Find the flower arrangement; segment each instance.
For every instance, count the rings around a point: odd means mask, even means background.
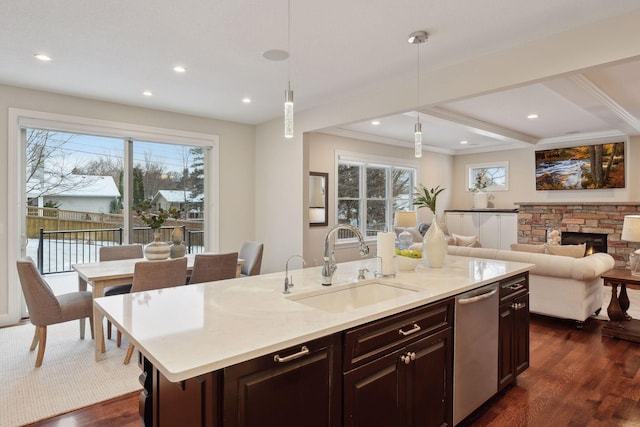
[[[415,188],[416,192],[414,194],[413,205],[420,207],[428,207],[435,216],[436,214],[436,204],[438,195],[445,190],[439,186],[429,189],[422,184],[417,184],[419,185]]]
[[[488,184],[488,180],[486,176],[485,170],[481,169],[476,172],[474,186],[470,188],[469,187],[469,191],[474,192],[481,192],[485,190]]]
[[[155,231],[159,229],[170,216],[175,219],[178,219],[180,216],[180,211],[174,208],[170,208],[169,210],[164,210],[163,208],[159,208],[158,213],[154,213],[150,212],[150,203],[147,199],[139,205],[138,209],[135,211],[139,218],[150,228]]]

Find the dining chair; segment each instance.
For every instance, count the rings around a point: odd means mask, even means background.
[[[157,261],[142,261],[135,264],[132,284],[131,289],[131,293],[153,290],[185,285],[187,274],[187,257]],[[129,363],[135,347],[130,342],[124,361],[124,365]]]
[[[47,326],[68,321],[89,318],[91,326],[91,333],[93,339],[93,304],[92,293],[88,291],[79,291],[56,296],[42,276],[31,258],[25,257],[17,261],[17,267],[19,278],[29,313],[29,319],[36,328],[30,350],[33,351],[38,345],[38,351],[34,367],[41,367],[45,351],[47,335]],[[82,329],[80,339],[84,339]]]
[[[143,258],[143,248],[141,244],[129,244],[125,245],[103,246],[99,248],[99,261],[110,261],[128,259]],[[104,296],[109,296],[125,294],[130,292],[131,284],[125,284],[106,287],[104,290]],[[112,326],[110,321],[107,321],[107,339],[111,339]],[[117,336],[116,341],[117,347],[121,347],[121,332],[117,330]]]
[[[216,254],[197,254],[194,259],[194,263],[189,281],[189,284],[193,284],[221,280],[235,278],[236,276],[238,253],[233,251],[232,253]]]
[[[244,276],[260,275],[263,253],[263,243],[255,241],[243,241],[239,253],[239,258],[244,259],[246,262],[241,267],[241,275]]]

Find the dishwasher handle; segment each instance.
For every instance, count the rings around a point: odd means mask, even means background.
[[[493,289],[481,294],[466,298],[461,298],[457,299],[457,303],[462,304],[469,304],[485,300],[491,298],[497,292],[497,288]]]

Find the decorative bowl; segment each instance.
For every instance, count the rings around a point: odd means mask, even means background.
[[[397,271],[407,271],[414,270],[420,262],[422,258],[415,258],[398,255],[397,254],[396,259]]]

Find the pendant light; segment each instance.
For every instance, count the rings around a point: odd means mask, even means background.
[[[285,138],[293,138],[293,91],[291,90],[290,79],[290,0],[288,0],[288,18],[287,27],[288,25],[287,33],[287,49],[289,54],[288,59],[288,86],[286,91],[285,89],[284,116],[284,134]]]
[[[428,33],[421,31],[417,31],[410,34],[408,42],[417,46],[417,109],[419,108],[420,104],[420,45],[427,41],[428,37]],[[422,157],[422,126],[420,122],[420,114],[417,110],[417,121],[414,127],[414,154],[416,158]]]

